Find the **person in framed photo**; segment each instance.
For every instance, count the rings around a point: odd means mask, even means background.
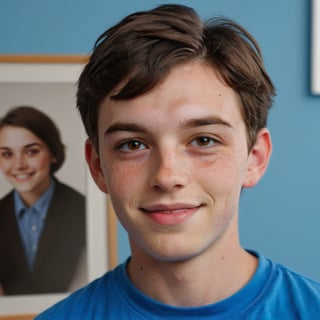
[[[53,293],[70,291],[86,283],[86,252],[85,197],[73,188],[58,180],[55,175],[65,161],[65,149],[58,127],[48,115],[33,106],[19,106],[11,109],[0,119],[0,171],[14,188],[0,200],[0,281],[2,293],[6,295]]]
[[[117,319],[139,320],[144,319],[160,320],[164,319],[275,320],[318,319],[320,312],[320,283],[301,275],[253,250],[241,247],[239,231],[239,201],[243,189],[253,187],[260,181],[267,169],[272,151],[271,133],[267,127],[268,114],[273,102],[275,88],[265,68],[258,43],[248,31],[233,20],[220,17],[204,22],[193,8],[176,4],[164,4],[150,10],[134,12],[104,32],[96,41],[93,52],[78,81],[77,103],[88,137],[86,144],[86,158],[91,174],[101,191],[110,195],[115,212],[128,234],[131,251],[127,260],[39,315],[36,320]]]

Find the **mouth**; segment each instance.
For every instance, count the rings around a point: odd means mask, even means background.
[[[22,181],[20,182],[28,180],[33,174],[34,173],[25,173],[23,174],[17,174],[13,175],[13,178],[17,181]]]
[[[202,205],[184,204],[180,203],[180,204],[165,205],[159,204],[161,205],[154,205],[143,208],[140,210],[145,213],[151,220],[157,224],[166,225],[173,225],[180,224],[188,220],[202,207]]]

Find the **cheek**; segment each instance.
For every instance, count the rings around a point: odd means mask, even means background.
[[[51,165],[51,157],[47,155],[39,157],[37,157],[29,161],[29,164],[33,166],[35,168],[39,170],[46,171],[50,171]]]
[[[143,174],[143,168],[138,167],[134,165],[127,163],[123,164],[103,163],[103,172],[105,179],[106,184],[111,195],[113,193],[124,192],[124,193],[132,191],[141,182]]]
[[[0,170],[3,171],[7,170],[11,165],[11,161],[6,161],[0,160]]]
[[[10,161],[1,161],[0,164],[0,169],[4,174],[7,173],[8,173],[8,172],[12,166],[12,162]]]
[[[226,213],[234,210],[235,205],[239,202],[244,171],[243,166],[236,162],[233,156],[230,156],[225,156],[218,159],[205,166],[204,164],[198,166],[197,174],[193,174],[194,179],[197,179],[198,183],[208,195],[215,204],[224,208]]]
[[[129,207],[133,206],[139,196],[145,192],[146,181],[148,181],[146,172],[148,171],[142,166],[138,166],[133,164],[125,163],[116,163],[118,164],[110,163],[105,163],[102,168],[106,185],[113,204],[116,211],[118,215],[123,211],[123,207]]]
[[[127,230],[131,228],[128,224],[128,212],[130,212],[130,208],[134,206],[141,191],[141,187],[139,184],[141,180],[141,171],[134,166],[126,165],[125,166],[119,165],[107,167],[108,166],[103,165],[103,172],[106,185],[116,214],[123,227]]]
[[[202,183],[207,184],[213,186],[218,189],[220,188],[223,189],[228,185],[234,186],[235,183],[240,170],[238,170],[233,157],[224,155],[224,156],[215,157],[214,159],[206,161],[198,161],[194,167],[195,169],[193,175],[194,178],[198,177]]]
[[[14,169],[15,167],[14,160],[8,160],[4,161],[1,161],[0,165],[0,169],[4,175],[10,176],[15,169]]]

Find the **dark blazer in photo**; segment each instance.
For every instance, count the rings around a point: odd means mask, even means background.
[[[55,189],[51,203],[48,210],[42,233],[39,240],[38,249],[33,270],[30,271],[24,249],[15,215],[13,190],[0,200],[0,283],[5,295],[49,293],[66,292],[71,284],[74,275],[77,269],[81,257],[85,251],[86,244],[85,203],[85,199],[83,195],[70,187],[56,180]]]

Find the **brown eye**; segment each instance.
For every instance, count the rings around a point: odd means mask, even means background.
[[[11,158],[12,157],[12,153],[8,151],[5,151],[0,154],[2,158],[7,159]]]
[[[134,151],[136,151],[146,149],[146,146],[141,141],[137,140],[131,140],[121,144],[118,148],[119,148],[119,150],[127,152]]]
[[[215,144],[215,140],[213,138],[206,136],[201,136],[194,139],[191,144],[193,146],[202,147],[206,147],[213,146]]]
[[[132,150],[136,150],[140,149],[141,145],[142,144],[138,141],[133,140],[133,141],[128,142],[128,149]]]
[[[33,149],[28,149],[27,152],[28,157],[29,156],[33,156],[38,154],[40,151],[40,150],[36,148],[31,148]]]

